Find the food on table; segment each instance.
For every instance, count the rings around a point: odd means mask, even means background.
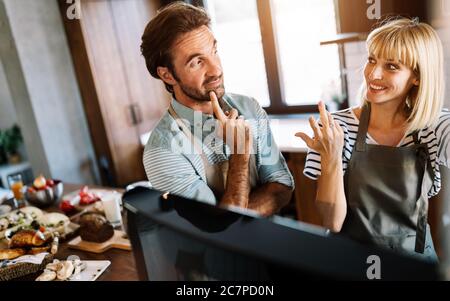
[[[17,232],[21,230],[39,230],[45,234],[58,232],[61,235],[65,234],[66,228],[70,223],[69,219],[66,215],[59,213],[45,213],[38,208],[29,206],[11,212],[5,215],[0,217],[0,239],[5,237],[9,239]]]
[[[27,253],[27,254],[31,255],[35,255],[40,253],[47,252],[50,250],[50,246],[46,245],[48,246],[38,247],[34,247],[30,249]]]
[[[55,259],[52,263],[48,263],[44,271],[35,281],[38,281],[69,280],[77,276],[82,271],[86,268],[86,264],[82,262],[82,261],[78,259],[62,261]]]
[[[9,249],[0,249],[0,259],[13,259],[26,254],[31,255],[35,255],[44,252],[49,252],[52,254],[56,254],[58,247],[59,238],[57,233],[53,237],[53,241],[51,236],[47,237],[40,231],[28,230],[20,230],[12,236],[9,242]]]
[[[100,196],[95,193],[89,191],[89,190],[88,186],[83,186],[79,191],[77,195],[71,199],[63,199],[60,204],[60,208],[63,212],[68,213],[76,210],[84,206],[90,205],[97,202],[101,200]]]
[[[57,253],[59,241],[59,236],[66,234],[66,228],[70,223],[69,218],[63,214],[59,213],[45,213],[38,208],[29,206],[8,213],[0,217],[0,240],[5,238],[8,243],[8,248],[4,249],[0,248],[0,260],[7,259],[13,259],[27,254],[32,255],[38,254],[44,252],[50,252],[52,255]]]
[[[62,200],[60,203],[60,207],[59,205],[60,210],[66,213],[69,213],[75,210],[76,208],[77,207],[73,206],[70,200]]]
[[[100,243],[104,242],[110,239],[114,234],[114,228],[110,223],[104,216],[97,213],[88,212],[84,214],[80,217],[80,235],[83,241],[88,241],[93,242]]]
[[[88,191],[88,186],[84,186],[80,191],[79,193],[80,199],[79,204],[82,205],[88,205],[96,202],[100,200],[99,196],[98,196],[95,194]]]
[[[59,180],[55,180],[48,178],[47,179],[41,175],[35,179],[31,185],[26,188],[25,196],[28,201],[32,204],[39,207],[44,207],[49,206],[55,202],[59,200],[62,195],[63,191],[63,183]]]
[[[42,174],[34,180],[33,183],[34,188],[39,190],[40,189],[44,189],[46,186],[46,179]]]
[[[70,277],[73,273],[75,269],[73,264],[72,261],[62,261],[60,267],[57,271],[57,279],[62,280],[64,280]]]
[[[35,280],[38,281],[52,281],[56,279],[56,272],[51,270],[45,269],[43,273]]]
[[[41,227],[42,227],[47,231],[54,233],[54,232],[58,232],[59,234],[63,234],[65,233],[65,229],[70,223],[70,219],[65,215],[60,213],[54,212],[50,213],[48,213],[44,215],[37,219],[37,221]]]
[[[14,249],[0,249],[0,260],[6,260],[4,259],[10,260],[21,256],[26,254],[26,250],[22,248],[18,248]]]
[[[9,243],[10,248],[35,247],[42,246],[47,240],[42,232],[38,231],[30,230],[23,230],[13,235]]]
[[[38,208],[34,207],[24,207],[20,209],[12,211],[5,215],[0,217],[0,239],[4,238],[7,234],[11,235],[7,238],[9,238],[16,232],[22,229],[35,229],[37,225],[32,223],[37,219],[45,214]]]

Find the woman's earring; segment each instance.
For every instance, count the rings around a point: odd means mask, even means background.
[[[410,100],[411,99],[407,98],[405,103],[406,107],[406,109],[408,112],[411,108],[411,105]]]

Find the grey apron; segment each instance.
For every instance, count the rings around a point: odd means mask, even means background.
[[[366,144],[366,138],[370,116],[370,103],[366,103],[362,111],[357,138],[345,176],[345,191],[347,202],[347,215],[341,232],[359,241],[383,246],[398,251],[416,255],[433,261],[437,260],[427,222],[428,206],[428,192],[432,186],[433,173],[428,154],[428,148],[426,144],[419,144],[417,131],[413,134],[415,144],[408,147],[394,147]]]

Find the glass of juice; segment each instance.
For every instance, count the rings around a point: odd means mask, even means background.
[[[24,186],[21,174],[17,174],[9,176],[8,175],[8,180],[9,186],[13,193],[15,199],[19,202],[24,200]]]

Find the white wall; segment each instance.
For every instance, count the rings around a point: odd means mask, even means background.
[[[6,78],[1,60],[0,61],[0,129],[10,128],[14,123],[17,123],[17,117],[14,106],[11,96]]]
[[[346,63],[347,81],[348,90],[349,98],[349,106],[356,106],[360,104],[360,100],[357,98],[357,94],[360,87],[363,82],[363,70],[367,57],[365,42],[352,42],[344,44],[344,50]]]
[[[444,59],[445,61],[444,66],[446,74],[446,91],[445,106],[450,109],[450,0],[434,0],[429,2],[428,7],[430,13],[430,17],[429,15],[431,25],[436,29],[442,41],[444,49]]]
[[[67,182],[92,184],[96,182],[97,172],[94,154],[85,116],[60,13],[56,0],[0,0],[0,21],[4,27],[0,34],[0,56],[4,64],[4,68],[11,95],[14,100],[18,121],[22,129],[29,158],[35,174],[43,172],[54,178],[60,178]]]

